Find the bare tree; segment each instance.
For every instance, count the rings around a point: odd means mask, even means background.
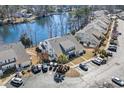
[[[52,38],[53,36],[53,28],[52,19],[53,18],[49,17],[49,21],[47,23],[46,21],[48,32],[48,38]]]
[[[62,37],[64,34],[64,17],[62,13],[59,17],[60,25],[60,29],[61,27],[60,31],[62,32],[60,32]]]

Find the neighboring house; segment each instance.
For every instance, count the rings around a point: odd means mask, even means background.
[[[97,28],[94,27],[96,26],[91,26],[88,30],[88,28],[84,30],[86,31],[82,30],[81,30],[75,34],[76,38],[78,39],[83,46],[87,47],[94,48],[98,45],[99,45],[100,41],[104,36],[102,30],[101,30]]]
[[[84,47],[94,48],[98,46],[100,44],[100,40],[94,36],[92,35],[94,34],[88,33],[84,32],[86,33],[78,33],[77,32],[76,37]]]
[[[106,30],[107,30],[107,29],[109,25],[104,22],[104,21],[99,19],[95,19],[93,22],[97,25]]]
[[[107,15],[109,13],[108,10],[97,10],[99,11],[94,11],[93,14],[95,17],[99,17],[105,15]]]
[[[76,32],[75,36],[80,42],[81,44],[82,42],[83,46],[93,48],[97,47],[100,43],[100,42],[102,39],[103,37],[104,39],[104,35],[107,31],[110,23],[109,17],[108,19],[106,16],[102,16],[100,17],[96,17],[98,18],[94,20],[85,27],[84,26],[83,30],[81,30],[77,32]]]
[[[116,15],[121,19],[124,20],[124,11],[121,12]]]
[[[1,76],[4,72],[5,71],[10,68],[16,67],[18,69],[19,68],[23,68],[30,65],[31,64],[29,55],[27,54],[25,50],[23,44],[22,46],[21,42],[17,43],[16,43],[4,45],[0,47],[0,74]]]
[[[58,37],[57,37],[45,40],[45,41],[40,43],[39,48],[42,50],[46,50],[49,54],[51,58],[52,56],[52,58],[57,60],[57,59],[60,55],[64,54],[69,57],[69,56],[74,55],[80,55],[80,53],[83,53],[83,46],[77,41],[75,37],[71,35],[66,35],[68,36]],[[46,47],[44,48],[40,46],[42,46]],[[43,44],[44,43],[46,44]]]
[[[123,11],[122,9],[113,9],[113,14],[115,14],[119,13]]]
[[[23,9],[14,14],[14,16],[20,18],[20,17],[29,18],[33,15],[32,13],[28,13],[28,10],[27,9]]]
[[[14,14],[14,17],[20,18],[24,15],[22,13],[18,12]]]
[[[97,22],[91,22],[93,23],[89,23],[84,29],[77,32],[78,33],[87,32],[91,32],[91,33],[95,32],[98,33],[102,33],[99,35],[103,35],[102,34],[107,32],[107,30],[106,30],[102,27],[97,24],[95,23]]]
[[[104,15],[96,18],[99,19],[106,23],[106,24],[110,24],[110,18],[108,16]]]

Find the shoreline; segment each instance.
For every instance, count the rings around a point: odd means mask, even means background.
[[[36,16],[36,15],[34,15],[28,18],[25,18],[25,17],[20,17],[20,18],[18,18],[16,17],[16,18],[13,17],[9,19],[12,19],[12,20],[8,20],[9,18],[4,19],[0,24],[0,26],[4,26],[4,25],[15,25],[16,24],[28,23],[28,22],[32,22],[33,20],[41,19],[41,18],[49,17],[50,16],[63,14],[62,13],[51,13],[46,15],[40,15],[40,16]],[[66,12],[63,12],[63,13],[66,13]],[[13,21],[12,20],[13,20]],[[8,21],[8,22],[7,22]],[[11,21],[12,21],[12,22]]]

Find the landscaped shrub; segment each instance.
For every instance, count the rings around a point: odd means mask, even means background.
[[[107,52],[105,50],[101,50],[100,54],[101,54],[102,57],[108,57]]]
[[[105,56],[101,54],[100,56],[101,58],[105,58]]]
[[[66,55],[63,54],[58,57],[58,62],[64,64],[68,62],[69,61]]]
[[[20,72],[22,73],[23,76],[25,73],[25,71]]]

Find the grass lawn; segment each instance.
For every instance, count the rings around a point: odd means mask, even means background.
[[[86,54],[77,58],[74,59],[68,63],[67,64],[67,65],[72,66],[74,65],[72,64],[76,65],[82,63],[84,60],[85,62],[85,58],[87,60],[93,57],[94,55],[95,54],[91,52],[93,52],[93,49],[84,49],[86,50]]]
[[[71,62],[76,65],[76,64],[80,64],[81,62],[86,61],[80,57],[82,57],[83,56],[76,58],[73,60]]]
[[[70,62],[65,65],[71,66],[75,66]]]
[[[86,50],[86,54],[83,55],[84,58],[88,60],[89,59],[93,57],[94,55],[93,50],[87,49]]]
[[[106,48],[108,42],[108,38],[107,40],[105,40],[103,45],[98,49],[103,50]]]
[[[40,59],[37,55],[36,51],[35,50],[36,47],[31,47],[33,48],[28,48],[26,49],[27,53],[31,56],[32,62],[32,64],[37,64],[40,60]]]

